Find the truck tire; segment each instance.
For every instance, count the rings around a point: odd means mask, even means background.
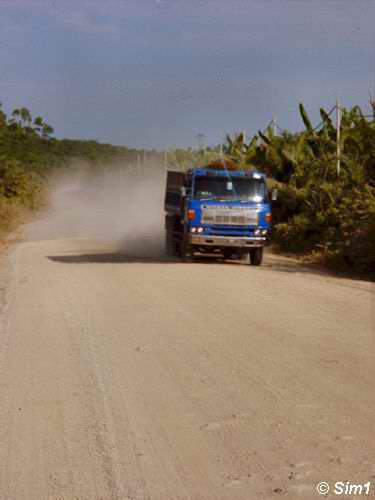
[[[175,246],[176,246],[171,233],[167,231],[166,234],[165,243],[165,247],[166,255],[170,257],[172,257],[176,256],[176,250]]]
[[[193,247],[187,242],[183,240],[181,243],[180,253],[182,261],[186,263],[193,262],[194,258],[193,251]]]
[[[250,250],[250,263],[251,265],[260,266],[262,262],[263,258],[263,247],[257,247],[259,248],[254,248]]]

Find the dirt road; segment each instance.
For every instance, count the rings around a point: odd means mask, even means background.
[[[318,481],[371,482],[375,493],[375,443],[374,439],[375,397],[374,287],[368,283],[336,278],[313,272],[289,260],[268,255],[262,268],[234,264],[210,263],[181,264],[160,259],[125,258],[108,245],[87,239],[44,237],[42,220],[31,238],[18,245],[11,255],[12,277],[3,314],[0,345],[0,500],[73,500],[146,499],[155,500],[309,499],[318,498],[315,488]]]

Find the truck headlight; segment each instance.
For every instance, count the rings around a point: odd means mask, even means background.
[[[197,232],[197,228],[195,227],[191,227],[190,229],[191,233],[196,233]]]
[[[261,233],[261,229],[256,229],[255,228],[254,233],[255,236],[259,236]]]
[[[202,233],[203,231],[203,227],[198,227],[197,230],[198,233]]]
[[[262,236],[266,236],[268,232],[268,231],[269,230],[265,229],[261,231]]]

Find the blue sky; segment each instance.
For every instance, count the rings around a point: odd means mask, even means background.
[[[0,0],[0,98],[6,111],[22,105],[43,116],[55,129],[56,136],[89,138],[136,147],[158,148],[197,145],[197,133],[204,133],[208,144],[218,143],[225,132],[245,130],[249,136],[267,125],[275,114],[280,126],[296,130],[302,128],[297,105],[302,100],[316,123],[319,107],[331,108],[339,97],[347,107],[358,103],[369,113],[369,90],[374,87],[375,37],[375,0]]]

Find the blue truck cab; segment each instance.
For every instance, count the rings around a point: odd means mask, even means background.
[[[267,186],[265,175],[255,170],[230,170],[223,168],[197,167],[184,172],[167,171],[167,176],[165,200],[165,209],[166,251],[169,256],[179,256],[185,261],[191,261],[196,254],[219,254],[226,258],[241,258],[249,256],[249,262],[254,265],[260,265],[263,257],[263,249],[269,240],[271,229],[271,199]]]

